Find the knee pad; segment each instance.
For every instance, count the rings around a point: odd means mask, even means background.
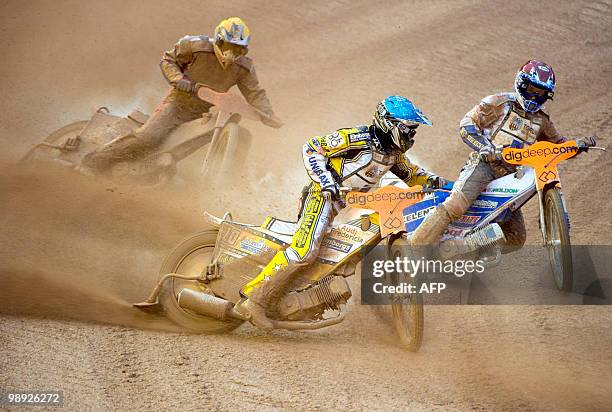
[[[459,218],[466,212],[469,207],[469,204],[467,199],[463,193],[457,191],[453,191],[449,197],[444,201],[442,205],[450,217],[451,221],[453,221]]]

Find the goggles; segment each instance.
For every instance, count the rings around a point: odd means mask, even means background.
[[[554,92],[540,87],[532,83],[525,79],[519,86],[521,93],[526,100],[533,100],[539,104],[543,104],[548,100],[553,98]]]
[[[416,130],[418,126],[418,124],[407,124],[402,122],[398,122],[395,126],[396,126],[401,136],[410,139],[416,134]]]
[[[223,54],[230,52],[235,56],[239,56],[244,55],[246,54],[248,50],[247,47],[239,45],[234,44],[223,40],[219,40],[218,39],[217,44],[219,48]]]

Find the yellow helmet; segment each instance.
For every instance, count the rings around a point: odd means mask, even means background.
[[[225,69],[239,57],[247,53],[250,40],[250,30],[243,20],[237,17],[231,17],[220,22],[216,28],[214,36],[214,50],[221,66]]]

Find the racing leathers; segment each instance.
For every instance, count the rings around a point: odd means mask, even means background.
[[[475,200],[492,180],[514,172],[516,167],[505,163],[495,156],[496,150],[505,147],[521,148],[542,140],[558,143],[565,141],[556,129],[548,114],[542,110],[532,113],[525,112],[518,103],[514,92],[497,94],[485,97],[482,101],[466,114],[460,123],[460,136],[467,145],[475,151],[470,154],[469,159],[462,169],[449,197],[421,225],[412,236],[411,241],[412,245],[435,245],[451,222],[461,217]],[[527,237],[521,210],[515,210],[509,220],[500,225],[506,238],[505,246],[502,250],[507,253],[522,247]]]
[[[162,73],[168,82],[173,86],[148,120],[131,134],[119,137],[84,158],[83,165],[97,169],[105,169],[117,161],[134,159],[141,156],[145,152],[159,145],[170,132],[183,123],[199,118],[210,109],[211,105],[199,99],[187,85],[200,83],[220,92],[227,92],[232,86],[236,85],[249,103],[270,117],[274,114],[264,89],[260,87],[251,58],[240,56],[236,61],[224,69],[219,62],[214,51],[212,40],[205,36],[185,36],[179,40],[173,48],[164,53],[160,64]]]
[[[304,190],[299,221],[290,246],[283,251],[279,251],[257,276],[243,288],[242,293],[252,301],[263,307],[268,307],[280,298],[293,273],[298,267],[311,263],[317,256],[320,245],[334,218],[344,206],[343,202],[337,194],[340,187],[349,187],[353,189],[365,191],[374,186],[386,172],[390,171],[411,186],[416,185],[431,185],[440,179],[411,162],[398,147],[385,152],[376,135],[374,126],[358,126],[353,128],[344,128],[325,136],[317,136],[307,141],[303,147],[303,162],[311,181]]]

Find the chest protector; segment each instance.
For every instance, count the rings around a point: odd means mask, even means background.
[[[330,158],[331,166],[338,176],[343,186],[347,186],[357,189],[366,189],[371,187],[376,184],[385,173],[387,173],[396,162],[396,154],[385,154],[378,151],[370,145],[369,149],[356,150],[348,153],[340,158]]]
[[[530,145],[535,142],[542,124],[542,119],[537,116],[527,116],[526,114],[517,112],[513,107],[506,115],[501,124],[491,137],[492,142],[497,146],[521,148],[525,145]]]

